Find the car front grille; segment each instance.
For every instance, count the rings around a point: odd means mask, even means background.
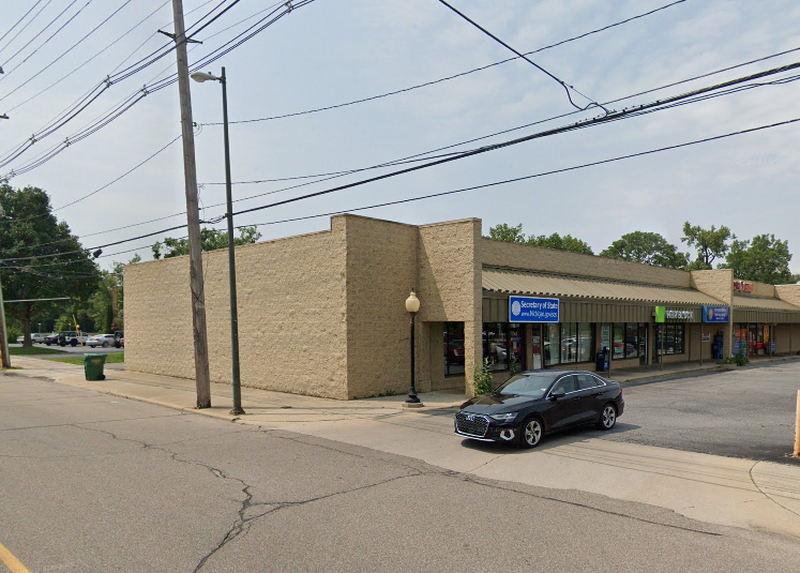
[[[480,437],[485,437],[489,426],[489,421],[487,417],[477,414],[473,414],[460,412],[455,415],[456,431],[459,433],[471,436]]]

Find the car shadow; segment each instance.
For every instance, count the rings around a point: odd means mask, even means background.
[[[514,443],[488,442],[464,438],[461,443],[463,448],[490,453],[509,455],[548,450],[554,448],[584,441],[588,438],[601,438],[608,437],[639,429],[640,426],[633,424],[625,424],[620,422],[611,430],[606,431],[596,429],[591,426],[577,427],[544,436],[537,448],[522,448]]]

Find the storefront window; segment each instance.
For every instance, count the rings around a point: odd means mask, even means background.
[[[510,345],[510,359],[509,368],[510,370],[514,362],[516,362],[515,368],[517,371],[525,369],[524,334],[524,326],[519,324],[512,323],[508,325],[508,337]]]
[[[753,356],[774,353],[775,344],[774,337],[774,331],[771,330],[770,325],[762,324],[736,324],[734,327],[734,355],[741,354],[747,356]]]
[[[491,370],[504,370],[508,369],[508,344],[507,329],[508,325],[505,323],[483,323],[483,356],[488,359]]]
[[[644,323],[615,323],[611,325],[603,325],[602,330],[604,337],[606,331],[610,328],[613,333],[613,359],[627,359],[639,357],[644,351],[646,340],[647,325]]]
[[[444,324],[444,348],[445,370],[445,376],[464,375],[464,326],[462,322],[449,322]]]
[[[565,323],[561,325],[561,363],[569,363],[576,362],[577,356],[577,340],[576,323]]]
[[[590,362],[594,356],[594,329],[591,323],[562,323],[560,324],[548,324],[544,326],[544,344],[545,366],[552,366],[560,364],[583,362]]]
[[[638,323],[626,323],[625,328],[625,354],[626,358],[633,358],[638,357]]]
[[[681,354],[685,352],[684,346],[685,342],[685,324],[663,324],[657,329],[656,352],[659,356],[663,350],[663,354],[668,355]],[[662,341],[662,332],[663,334],[663,344]]]
[[[544,361],[546,366],[558,365],[560,362],[560,324],[547,324],[544,328]]]
[[[592,324],[588,323],[578,323],[578,362],[590,362],[593,358],[593,331]]]
[[[624,339],[625,325],[621,323],[613,324],[613,359],[620,359],[624,358]]]

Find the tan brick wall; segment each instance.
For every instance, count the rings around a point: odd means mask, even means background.
[[[691,286],[701,292],[717,299],[731,307],[731,320],[726,324],[711,324],[707,326],[713,335],[718,329],[724,332],[723,354],[724,359],[730,357],[733,351],[733,325],[736,320],[736,313],[732,306],[733,302],[733,269],[718,269],[716,270],[701,270],[691,271]]]
[[[775,288],[777,297],[793,305],[800,307],[800,285],[796,284],[791,285],[776,285]]]
[[[696,289],[723,302],[725,305],[731,305],[733,298],[733,271],[730,269],[720,269],[716,270],[698,270],[690,272],[691,280],[691,286]]]
[[[482,349],[481,337],[482,329],[481,307],[482,291],[480,280],[481,221],[477,219],[468,219],[419,227],[419,246],[418,253],[420,298],[422,302],[420,317],[423,321],[440,322],[464,322],[465,344],[465,380],[468,393],[471,392],[473,364],[480,360]],[[430,374],[422,371],[421,375],[430,381]]]
[[[127,369],[194,379],[193,336],[189,287],[189,257],[177,257],[160,261],[127,265],[124,270],[124,280],[125,296],[124,301],[125,329],[125,361]]]
[[[346,383],[345,260],[344,221],[333,219],[331,231],[248,245],[236,249],[241,378],[242,386],[347,399]],[[125,271],[126,367],[135,370],[193,378],[194,372],[188,280],[188,256],[128,266]],[[230,382],[230,323],[226,249],[203,254],[211,379],[217,382]]]
[[[483,265],[497,266],[570,275],[661,285],[671,287],[687,288],[691,286],[689,272],[652,266],[602,257],[556,250],[483,238],[481,242],[481,261]]]
[[[408,391],[410,386],[410,318],[405,309],[405,301],[412,288],[417,288],[417,227],[355,216],[337,217],[344,225],[346,239],[347,347],[347,391],[349,399],[391,392],[402,393]],[[416,331],[417,371],[424,365],[423,356],[422,324],[418,319]],[[418,292],[423,310],[427,305],[424,293]]]

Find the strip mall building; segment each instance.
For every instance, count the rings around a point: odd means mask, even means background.
[[[422,305],[415,318],[415,359],[418,392],[457,388],[471,395],[473,367],[485,357],[499,380],[515,368],[530,369],[558,367],[596,369],[598,353],[608,348],[612,369],[644,367],[660,363],[709,361],[741,352],[751,356],[800,352],[800,285],[771,285],[734,280],[732,270],[681,271],[482,238],[479,218],[415,226],[351,215],[332,217],[330,230],[237,247],[241,386],[344,399],[405,392],[409,389],[411,353],[410,321],[404,303],[413,287]],[[194,372],[188,256],[127,266],[125,275],[126,368],[193,379]],[[228,384],[231,377],[227,250],[203,254],[211,379]]]

